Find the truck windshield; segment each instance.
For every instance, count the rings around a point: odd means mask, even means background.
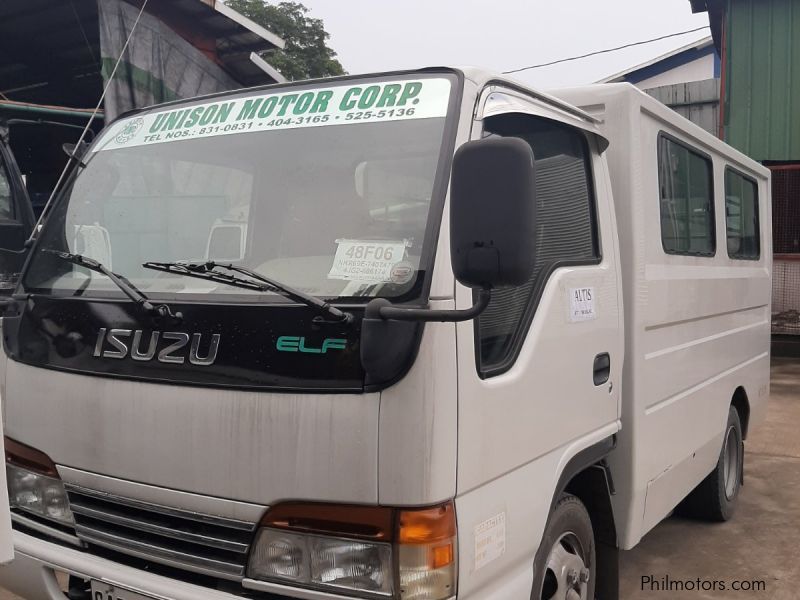
[[[251,299],[280,295],[144,268],[145,262],[229,263],[250,269],[310,295],[329,298],[396,297],[419,294],[434,253],[424,240],[435,238],[439,215],[431,212],[436,181],[454,80],[451,75],[433,74],[412,78],[376,78],[244,92],[240,94],[153,109],[117,121],[99,138],[86,158],[86,164],[50,213],[23,281],[26,292],[115,297],[121,293],[107,277],[39,250],[50,249],[84,255],[124,276],[149,297],[236,296]]]

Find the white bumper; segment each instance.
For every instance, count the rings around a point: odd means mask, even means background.
[[[236,596],[188,584],[145,572],[76,550],[42,540],[14,530],[15,557],[12,563],[0,568],[0,585],[29,600],[64,600],[64,594],[59,590],[53,569],[88,579],[94,579],[118,585],[139,592],[171,600],[237,600]]]
[[[29,600],[65,600],[63,593],[59,590],[54,571],[64,572],[86,579],[93,579],[115,585],[153,597],[158,600],[241,600],[241,596],[212,590],[153,574],[70,548],[55,544],[14,530],[15,558],[11,564],[0,567],[0,586]],[[307,590],[294,589],[267,583],[245,580],[244,587],[251,590],[257,590],[304,600],[353,600],[342,596]]]
[[[64,572],[86,579],[93,579],[126,588],[162,600],[242,600],[241,596],[212,590],[153,574],[19,532],[14,530],[15,559],[8,565],[0,566],[0,586],[28,600],[66,600],[56,581],[55,571]],[[459,597],[480,600],[526,600],[530,598],[531,579],[532,573],[529,565],[525,565],[519,569]],[[353,600],[353,598],[309,590],[305,590],[250,580],[244,580],[243,589],[256,590],[303,600]]]

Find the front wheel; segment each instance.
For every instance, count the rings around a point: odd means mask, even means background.
[[[594,534],[589,514],[581,501],[573,495],[562,494],[548,520],[543,538],[534,562],[534,583],[531,598],[535,600],[594,600],[596,573]]]

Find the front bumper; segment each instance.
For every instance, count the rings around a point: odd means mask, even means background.
[[[74,549],[62,546],[15,530],[13,534],[15,553],[13,562],[0,568],[0,586],[28,600],[65,600],[64,594],[60,591],[55,574],[56,570],[88,580],[92,579],[123,587],[160,600],[241,600],[242,596],[212,590],[143,571]],[[296,598],[303,600],[354,600],[349,597],[308,590],[303,590],[246,579],[242,584],[244,588],[253,592],[260,591],[266,594],[260,597],[266,600],[288,600]]]

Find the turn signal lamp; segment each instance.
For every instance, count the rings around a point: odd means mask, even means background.
[[[272,507],[264,517],[250,557],[248,577],[368,598],[382,597],[409,600],[442,600],[455,595],[456,573],[456,521],[453,503],[422,509],[406,509],[306,503],[286,503]]]

